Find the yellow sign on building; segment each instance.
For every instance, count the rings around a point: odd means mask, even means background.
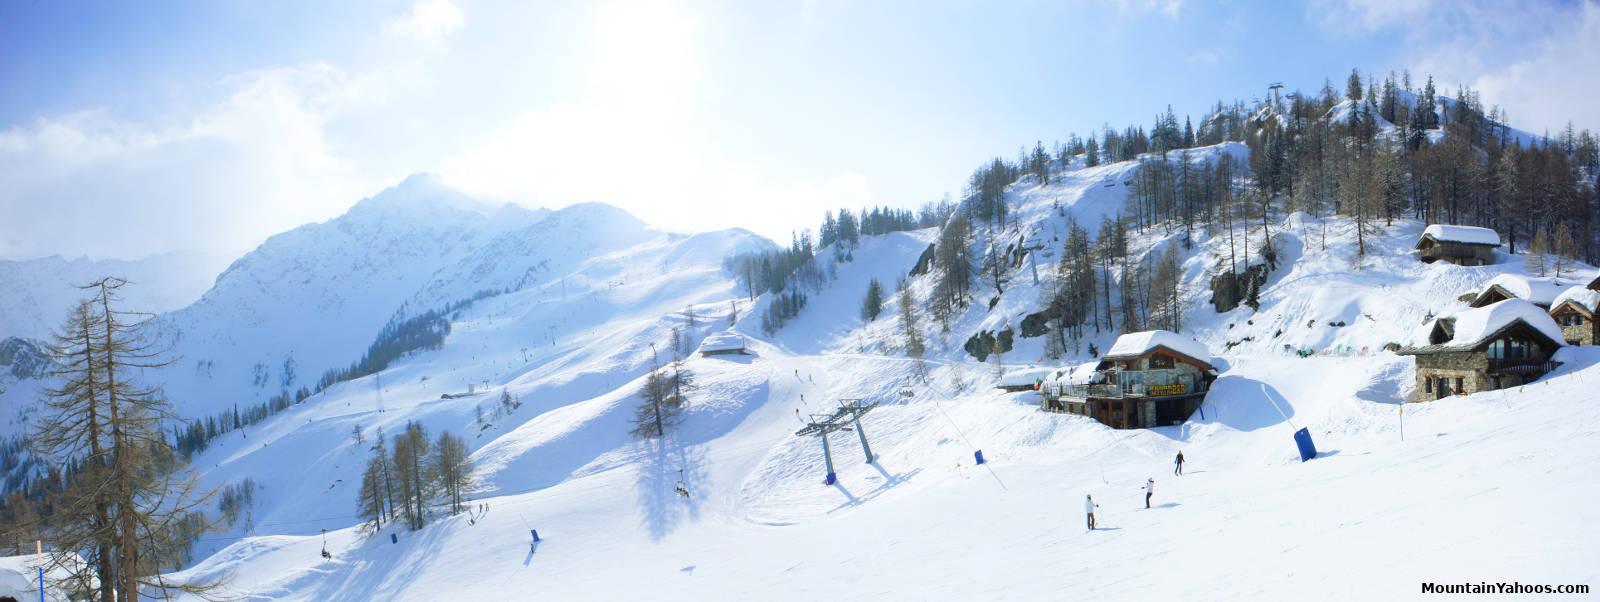
[[[1147,389],[1147,395],[1153,396],[1172,395],[1177,395],[1185,393],[1185,385],[1181,384],[1175,384],[1152,386]]]

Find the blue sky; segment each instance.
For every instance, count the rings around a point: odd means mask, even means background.
[[[487,2],[472,0],[412,0],[365,3],[248,0],[232,2],[0,2],[0,259],[55,255],[132,258],[184,248],[237,256],[276,232],[338,215],[355,202],[422,170],[488,200],[554,208],[585,201],[612,202],[666,229],[689,231],[742,226],[785,242],[791,229],[816,226],[825,207],[913,206],[958,192],[968,173],[984,159],[1111,125],[1147,124],[1168,106],[1197,119],[1217,100],[1250,99],[1273,81],[1315,92],[1327,77],[1340,87],[1351,66],[1369,74],[1410,69],[1418,79],[1431,72],[1446,91],[1467,83],[1529,131],[1600,127],[1600,6],[1593,1],[1532,4],[1427,1],[1321,0],[1309,3],[1130,0],[1119,2]]]

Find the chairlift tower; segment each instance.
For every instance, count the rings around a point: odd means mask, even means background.
[[[808,425],[796,432],[797,436],[815,435],[821,439],[825,458],[826,473],[825,478],[825,485],[831,485],[835,483],[837,478],[831,457],[831,450],[827,438],[828,433],[843,429],[844,426],[833,421],[833,415],[823,415],[811,414]]]
[[[835,431],[855,430],[860,440],[868,465],[874,461],[868,442],[859,422],[860,417],[877,406],[878,402],[866,403],[859,399],[840,400],[840,406],[833,414],[811,414],[807,425],[795,433],[799,436],[818,436],[821,440],[824,453],[826,471],[825,484],[832,485],[838,480],[831,456],[831,448],[827,439],[828,434]]]
[[[878,402],[865,403],[862,399],[841,399],[840,406],[834,415],[853,426],[859,437],[866,459],[866,463],[870,464],[874,462],[875,458],[870,448],[860,422],[860,417],[877,406]]]

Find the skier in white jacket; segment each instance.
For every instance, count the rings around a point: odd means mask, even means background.
[[[1154,484],[1153,478],[1149,478],[1144,488],[1146,492],[1146,509],[1150,508],[1150,501],[1153,494],[1153,490]]]
[[[1087,523],[1088,529],[1093,530],[1095,529],[1095,521],[1094,512],[1097,505],[1092,500],[1092,496],[1086,494],[1086,499],[1085,506],[1087,518]]]

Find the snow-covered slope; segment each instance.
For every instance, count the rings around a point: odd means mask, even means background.
[[[1593,350],[1564,354],[1564,371],[1530,387],[1407,407],[1403,417],[1392,400],[1410,379],[1407,361],[1394,356],[1298,358],[1276,354],[1235,354],[1200,416],[1184,426],[1117,432],[1081,417],[1039,413],[1031,395],[995,393],[984,367],[936,361],[931,384],[914,383],[905,359],[872,355],[791,355],[758,341],[753,358],[688,360],[702,381],[680,434],[656,445],[623,438],[631,386],[547,411],[475,454],[490,484],[473,500],[488,511],[439,519],[418,533],[388,527],[376,537],[351,526],[328,534],[333,560],[321,560],[316,526],[350,518],[297,523],[301,513],[261,529],[278,535],[242,539],[188,572],[192,576],[234,571],[238,591],[291,600],[354,599],[508,598],[536,593],[559,598],[798,599],[830,594],[856,598],[1281,598],[1309,591],[1331,599],[1393,598],[1416,592],[1418,583],[1513,579],[1526,583],[1592,583],[1600,574],[1592,563],[1595,511],[1583,466],[1598,459],[1592,381],[1600,378]],[[822,486],[823,459],[817,439],[795,437],[796,413],[824,412],[838,398],[865,398],[882,404],[862,421],[878,461],[866,465],[854,434],[835,434],[832,451],[840,482]],[[1310,428],[1323,455],[1308,464],[1299,463],[1291,432]],[[1079,513],[1085,493],[1099,501],[1098,531],[1084,530]],[[336,483],[329,496],[310,486],[296,491],[337,508],[350,486]],[[1149,477],[1158,482],[1152,510],[1142,509],[1140,486]],[[1186,476],[1171,477],[1171,457],[1181,448],[1189,459]],[[504,446],[514,439],[526,460],[509,470]],[[311,427],[339,437],[346,424],[324,428],[310,406]],[[1372,562],[1374,548],[1408,562]],[[982,448],[989,465],[972,466],[973,450]],[[359,450],[335,454],[341,464],[357,461]],[[581,470],[569,470],[582,456],[595,458]],[[671,492],[680,477],[692,496]],[[530,546],[529,529],[537,529],[544,541]]]
[[[1410,248],[1425,225],[1403,220],[1368,238],[1361,256],[1349,222],[1291,214],[1268,222],[1279,260],[1260,296],[1261,308],[1214,312],[1205,286],[1231,257],[1228,235],[1197,230],[1182,251],[1184,334],[1207,346],[1221,373],[1200,413],[1182,426],[1116,432],[1082,416],[1040,413],[1033,393],[1000,393],[994,366],[977,364],[961,347],[974,332],[1012,328],[1039,308],[1070,217],[1089,227],[1122,208],[1132,163],[1060,171],[1047,182],[1022,181],[1008,193],[1015,221],[996,231],[979,230],[974,246],[1031,247],[1035,256],[1008,269],[1003,292],[982,287],[945,330],[923,315],[927,379],[902,352],[896,292],[875,321],[863,323],[858,308],[870,278],[892,290],[934,238],[932,230],[863,238],[851,261],[837,264],[823,251],[823,283],[807,288],[808,306],[773,337],[754,327],[767,298],[747,302],[720,260],[771,243],[739,231],[588,242],[594,222],[618,219],[603,208],[577,208],[589,230],[519,238],[537,223],[434,249],[442,259],[411,287],[394,285],[388,306],[345,296],[412,276],[410,271],[312,270],[320,279],[280,289],[282,255],[240,272],[278,304],[297,293],[378,327],[398,310],[419,311],[482,288],[512,289],[454,312],[444,348],[403,357],[380,375],[343,382],[266,421],[221,437],[193,460],[210,486],[250,478],[261,485],[249,518],[200,543],[203,559],[176,577],[232,575],[231,592],[286,600],[714,598],[1033,599],[1398,598],[1427,582],[1595,583],[1599,516],[1584,468],[1600,459],[1595,444],[1600,353],[1591,348],[1563,350],[1559,371],[1530,386],[1399,407],[1414,381],[1410,360],[1382,350],[1431,318],[1467,306],[1459,298],[1497,275],[1523,272],[1514,256],[1480,268],[1421,263]],[[358,477],[378,429],[390,437],[409,422],[466,435],[477,469],[468,514],[436,517],[418,532],[387,524],[374,535],[355,516]],[[750,354],[686,358],[697,379],[681,425],[666,439],[640,442],[626,435],[644,373],[671,356],[668,331],[686,331],[685,351],[726,330],[747,340]],[[806,415],[830,413],[841,398],[877,402],[856,430],[830,436],[838,484],[826,487],[821,441],[795,435]],[[1075,364],[1110,346],[1119,332],[1090,330],[1075,353],[1047,361],[1040,339],[1019,337],[1003,368]],[[1159,227],[1131,234],[1136,262],[1183,243],[1184,231]],[[1250,258],[1264,236],[1256,223],[1235,232],[1237,255]],[[1302,465],[1291,435],[1308,428],[1323,454]],[[1191,150],[1191,162],[1244,156],[1242,144]],[[238,340],[281,346],[324,339],[312,333]],[[1086,493],[1101,504],[1095,532],[1079,526]],[[245,292],[215,292],[210,311],[229,316],[221,299],[247,304]],[[367,344],[329,318],[327,340]],[[462,240],[418,225],[404,240]],[[923,305],[932,278],[915,277],[906,288]],[[246,315],[319,318],[314,308]],[[1141,484],[1157,481],[1154,508],[1143,510]],[[1172,477],[1171,457],[1182,449],[1189,474]],[[324,527],[332,560],[319,555]],[[229,392],[249,384],[230,375]]]
[[[193,302],[209,287],[226,264],[226,259],[197,252],[172,252],[134,261],[118,260],[92,260],[85,257],[70,260],[57,256],[21,261],[0,261],[0,339],[11,337],[47,340],[76,302],[86,296],[77,286],[108,276],[118,276],[135,284],[125,289],[124,300],[129,308],[154,313],[177,309]]]

